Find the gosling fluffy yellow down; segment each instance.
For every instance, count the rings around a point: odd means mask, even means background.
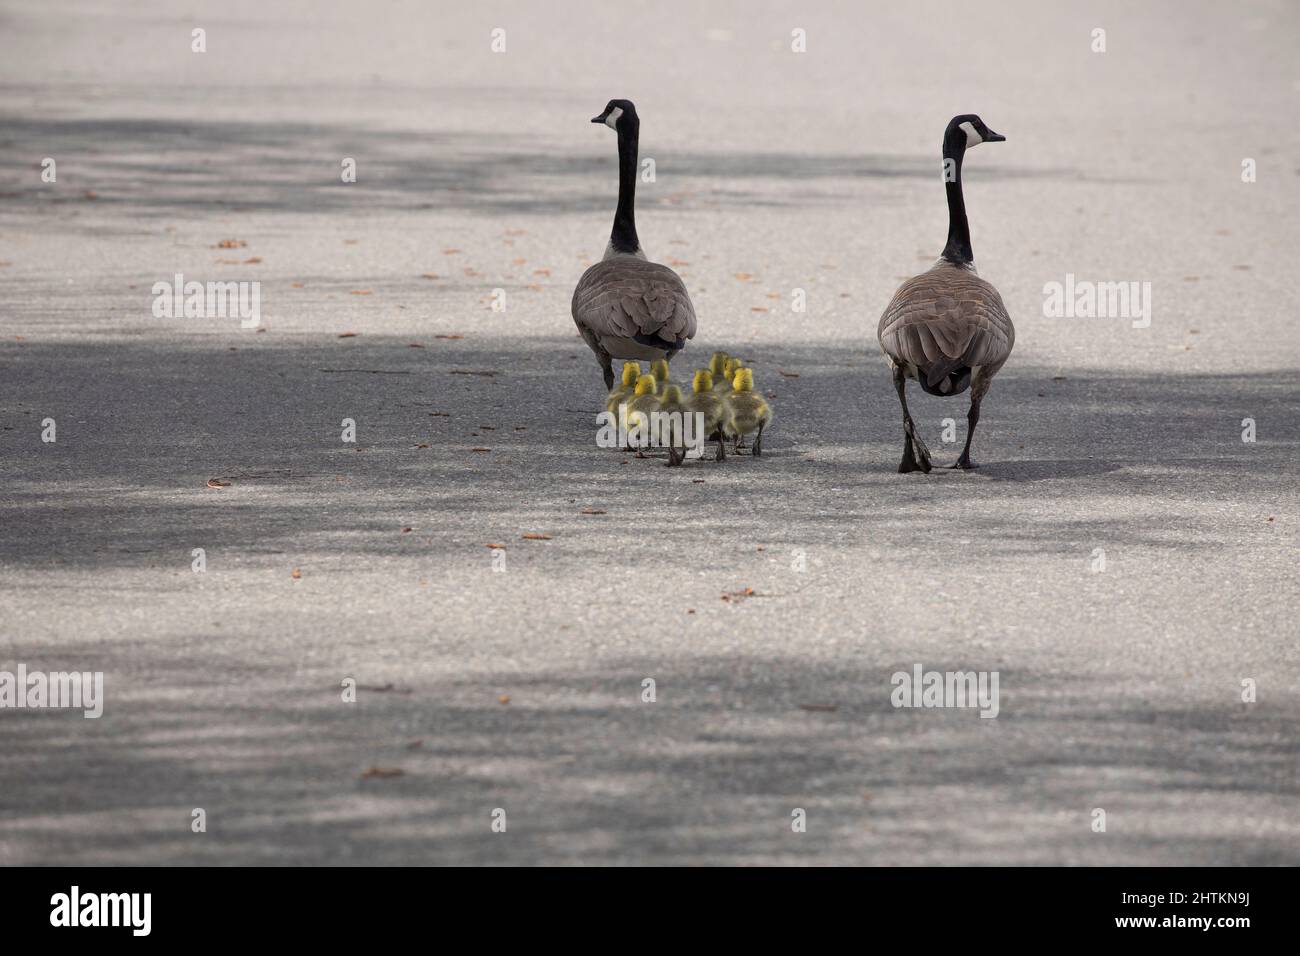
[[[735,371],[740,368],[744,367],[742,360],[734,357],[729,357],[724,364],[723,376],[720,381],[715,379],[715,389],[719,389],[725,397],[732,389],[732,385],[734,378]]]
[[[635,384],[641,373],[639,362],[625,362],[622,370],[621,385],[612,390],[607,401],[606,410],[617,417],[619,406],[630,399],[635,393]]]
[[[757,432],[753,447],[753,456],[761,456],[763,430],[770,423],[772,416],[771,409],[761,395],[753,391],[753,370],[743,367],[735,370],[732,389],[726,398],[727,424],[726,431],[735,438],[737,448],[744,435]]]
[[[677,413],[682,417],[677,419],[683,423],[682,431],[673,430],[673,434],[667,436],[670,440],[668,466],[675,466],[680,465],[685,456],[684,435],[684,417],[687,412],[680,387],[669,383],[664,389],[660,397],[659,412],[668,414]]]
[[[651,363],[650,374],[654,374],[656,381],[656,394],[662,395],[665,389],[670,383],[670,369],[668,361],[663,359],[658,359]]]
[[[709,364],[708,369],[716,386],[724,378],[726,361],[732,357],[724,351],[717,351],[712,354]]]
[[[725,454],[723,430],[725,425],[726,410],[722,394],[715,392],[712,373],[707,369],[701,369],[694,374],[692,394],[686,398],[685,405],[689,413],[701,413],[704,417],[703,437],[706,441],[716,434],[718,445],[716,461],[725,461]]]
[[[628,404],[627,423],[629,432],[639,431],[636,442],[631,442],[636,448],[636,456],[644,458],[643,450],[649,440],[650,413],[660,410],[660,401],[656,393],[657,382],[654,374],[642,375],[637,379],[634,396]]]

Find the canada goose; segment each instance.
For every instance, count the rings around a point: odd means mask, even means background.
[[[753,391],[753,369],[741,367],[736,369],[733,381],[733,391],[726,396],[727,432],[735,437],[735,447],[738,448],[744,435],[757,431],[752,451],[753,456],[761,456],[763,429],[770,423],[772,416],[771,409],[762,396]]]
[[[707,368],[696,371],[693,380],[693,392],[686,399],[685,405],[688,412],[702,414],[704,423],[702,434],[705,440],[711,439],[716,435],[718,443],[716,460],[720,462],[725,460],[724,438],[722,430],[725,423],[726,411],[723,397],[713,390],[713,375]]]
[[[677,420],[681,423],[681,431],[671,428],[671,419],[662,420],[669,423],[667,433],[662,435],[669,441],[669,466],[679,466],[684,458],[684,444],[685,416],[688,412],[680,387],[670,384],[664,388],[660,397],[659,411],[665,415],[671,415],[675,413],[679,416]]]
[[[618,133],[619,191],[612,231],[603,259],[586,270],[576,286],[572,302],[572,316],[584,340],[594,352],[603,371],[607,391],[613,389],[612,359],[671,359],[696,332],[696,317],[688,293],[679,276],[669,267],[648,261],[639,241],[634,220],[634,197],[637,174],[639,120],[634,105],[628,100],[610,100],[604,111],[590,122],[606,124]]]
[[[983,142],[1004,142],[1005,137],[990,130],[977,115],[967,114],[953,117],[945,132],[942,151],[949,216],[948,240],[939,260],[931,269],[902,283],[881,317],[877,336],[892,368],[894,383],[903,411],[905,443],[899,472],[931,471],[930,457],[908,411],[905,392],[906,378],[916,379],[927,394],[951,397],[971,388],[967,438],[955,468],[971,469],[970,448],[983,397],[1013,348],[1015,330],[997,289],[976,274],[962,189],[961,170],[965,150]]]
[[[670,370],[668,361],[664,359],[658,359],[651,363],[650,373],[656,377],[656,393],[662,396],[665,389],[671,384],[670,379]]]
[[[634,396],[628,404],[627,421],[629,431],[638,430],[637,442],[628,442],[636,447],[636,457],[644,458],[643,449],[648,445],[651,414],[659,410],[660,402],[656,392],[656,381],[654,375],[642,375],[637,379]]]
[[[606,406],[607,411],[617,417],[620,405],[628,401],[635,393],[635,384],[640,375],[640,365],[636,362],[625,362],[623,368],[621,379],[621,386],[611,391]]]

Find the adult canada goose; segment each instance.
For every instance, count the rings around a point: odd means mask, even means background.
[[[614,385],[613,359],[650,360],[672,358],[696,332],[696,317],[687,291],[679,276],[670,267],[648,261],[639,241],[634,221],[634,199],[637,171],[639,120],[634,106],[629,100],[612,100],[592,123],[603,123],[618,132],[619,190],[611,237],[602,260],[586,270],[576,286],[572,302],[572,314],[579,331],[596,356],[604,374],[607,391]]]
[[[1004,142],[1005,137],[990,130],[976,114],[954,116],[945,132],[942,151],[949,217],[948,240],[939,260],[931,269],[902,283],[884,312],[878,326],[878,339],[892,367],[894,382],[903,411],[905,443],[899,472],[931,471],[930,457],[908,411],[905,392],[906,378],[914,378],[929,395],[952,396],[971,388],[967,438],[955,468],[975,468],[970,459],[971,442],[980,413],[980,405],[993,377],[1004,364],[1014,345],[1014,328],[997,289],[976,274],[960,175],[965,150],[982,142]]]

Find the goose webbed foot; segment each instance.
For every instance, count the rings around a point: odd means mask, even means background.
[[[670,446],[668,450],[668,460],[665,467],[676,467],[682,464],[683,457],[675,446]]]
[[[973,470],[978,467],[970,458],[968,454],[964,452],[959,458],[956,463],[949,467],[952,469]]]
[[[932,467],[927,448],[919,440],[914,444],[919,445],[920,451],[919,459],[915,451],[913,439],[909,436],[905,442],[902,460],[898,468],[899,473],[907,473],[918,471],[929,473]]]
[[[901,366],[895,365],[893,372],[893,378],[903,414],[905,441],[903,456],[898,469],[901,474],[919,470],[928,473],[932,468],[928,448],[916,433],[915,426],[907,406],[905,388],[906,380]]]

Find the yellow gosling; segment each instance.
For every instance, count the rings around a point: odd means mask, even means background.
[[[619,406],[630,399],[634,395],[636,382],[641,373],[640,364],[633,361],[624,363],[621,379],[621,385],[617,387],[610,393],[605,409],[617,417]]]
[[[727,420],[727,433],[735,436],[737,448],[743,436],[757,432],[753,447],[753,456],[761,456],[763,430],[771,422],[772,416],[771,408],[761,395],[753,390],[753,370],[741,367],[735,370],[732,391],[726,397]]]
[[[656,393],[662,395],[664,390],[670,382],[670,370],[668,361],[664,359],[657,359],[651,363],[650,372],[656,377]]]
[[[715,380],[715,388],[721,389],[724,396],[732,390],[732,384],[734,377],[735,371],[740,368],[744,367],[742,360],[731,356],[724,365],[723,377],[721,381]]]
[[[686,398],[685,405],[689,413],[701,413],[704,417],[704,426],[703,433],[705,440],[710,440],[716,435],[718,443],[716,461],[725,461],[725,452],[723,431],[726,421],[726,410],[723,395],[715,391],[712,373],[707,368],[696,371],[693,380],[693,390],[691,395]]]
[[[683,398],[681,387],[669,383],[664,389],[660,399],[659,412],[669,414],[677,413],[681,418],[682,425],[680,433],[670,429],[673,433],[667,436],[670,440],[668,466],[679,466],[684,459],[685,448],[684,443],[685,422],[683,417],[688,413]]]
[[[727,360],[732,357],[724,351],[717,351],[712,354],[709,364],[708,369],[716,385],[725,377],[725,367]]]
[[[653,374],[639,376],[636,383],[634,396],[628,404],[627,425],[630,433],[635,430],[639,431],[635,441],[629,438],[629,443],[636,447],[636,457],[645,457],[643,450],[649,441],[650,414],[659,410],[660,400],[656,394],[657,382]]]

